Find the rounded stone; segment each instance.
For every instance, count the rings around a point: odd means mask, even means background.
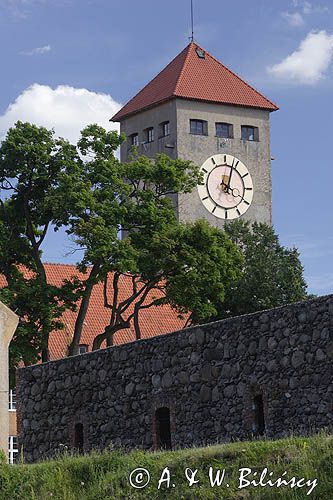
[[[159,388],[161,384],[161,379],[160,375],[156,374],[155,373],[152,377],[152,384],[154,388]]]
[[[131,382],[127,384],[125,388],[125,392],[127,396],[131,396],[133,393],[135,388],[135,384],[132,382]]]
[[[291,363],[294,368],[298,368],[300,366],[304,363],[304,353],[301,351],[298,350],[294,352],[292,356]]]
[[[200,391],[200,396],[199,396],[201,401],[203,402],[207,402],[211,400],[212,391],[211,390],[208,386],[202,385]]]
[[[170,371],[168,371],[163,375],[161,384],[163,388],[170,388],[172,386],[173,382],[172,377]]]

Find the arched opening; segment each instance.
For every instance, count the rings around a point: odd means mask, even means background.
[[[171,439],[170,418],[170,412],[169,408],[165,407],[161,407],[156,410],[155,415],[156,429],[157,447],[164,449],[172,449]]]
[[[260,435],[264,434],[265,430],[265,420],[264,409],[263,396],[261,394],[254,396],[254,403],[253,407],[254,411],[254,431],[255,435]]]
[[[74,434],[74,446],[76,450],[80,453],[83,453],[84,447],[84,439],[83,424],[81,423],[77,423],[76,425],[75,423]]]

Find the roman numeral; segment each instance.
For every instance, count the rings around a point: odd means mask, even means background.
[[[226,163],[226,155],[224,155],[224,163]]]
[[[250,174],[247,173],[243,175],[242,178],[244,178],[248,175]]]
[[[228,219],[228,212],[229,211],[225,210],[225,218]]]
[[[253,191],[252,190],[254,189],[252,188],[245,188],[245,190]]]
[[[217,207],[218,206],[215,206],[212,211],[212,215],[214,213]]]
[[[206,173],[207,173],[207,170],[204,168],[202,168],[202,171]]]
[[[203,201],[209,198],[209,196],[205,196],[207,197],[202,198],[202,202]]]
[[[236,210],[239,216],[241,215],[241,213],[237,207]]]
[[[215,160],[213,159],[215,158],[211,158],[212,161],[214,165],[216,164]]]

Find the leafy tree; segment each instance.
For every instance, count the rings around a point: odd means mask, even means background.
[[[272,227],[261,223],[255,223],[251,226],[249,222],[239,220],[226,225],[225,232],[243,253],[244,261],[241,278],[227,291],[225,301],[219,308],[218,317],[234,316],[276,307],[303,300],[307,298],[307,286],[303,276],[303,268],[299,258],[299,251],[295,248],[287,248],[282,246]]]
[[[186,325],[200,323],[217,313],[217,305],[224,301],[226,291],[239,276],[242,262],[242,256],[236,247],[222,231],[209,225],[206,221],[202,220],[192,224],[182,224],[169,220],[168,224],[156,230],[131,232],[124,241],[132,257],[131,270],[125,268],[121,271],[117,262],[113,272],[112,286],[108,287],[108,273],[105,277],[104,286],[105,305],[110,308],[110,322],[94,341],[94,349],[99,348],[104,340],[110,345],[116,332],[133,324],[135,329],[137,339],[141,338],[139,314],[143,309],[168,304],[182,317],[187,316]],[[129,279],[132,286],[126,286],[127,296],[119,298],[119,284],[125,278]]]
[[[73,307],[79,296],[73,291],[78,288],[78,284],[65,283],[63,287],[56,287],[48,283],[42,256],[41,246],[52,225],[56,229],[68,223],[68,217],[71,212],[80,208],[79,201],[89,190],[82,181],[82,162],[75,148],[63,139],[54,139],[54,132],[47,129],[19,121],[8,132],[0,147],[0,226],[1,244],[0,271],[7,279],[7,287],[1,291],[1,298],[24,319],[15,337],[12,353],[16,350],[15,358],[20,354],[28,360],[32,360],[31,346],[35,346],[42,354],[42,361],[48,361],[48,343],[50,331],[61,326],[58,320],[65,307]],[[28,278],[22,275],[28,274]]]
[[[93,198],[86,217],[72,218],[69,232],[73,235],[77,244],[84,249],[84,255],[79,268],[96,272],[92,287],[99,280],[104,281],[104,305],[110,309],[110,322],[94,341],[94,348],[99,348],[104,341],[110,346],[116,332],[129,326],[133,322],[137,337],[140,338],[139,311],[145,308],[168,303],[180,313],[192,312],[188,321],[196,321],[216,312],[214,305],[217,299],[223,300],[225,289],[236,276],[241,258],[235,247],[224,234],[203,222],[192,225],[182,225],[177,221],[171,195],[181,192],[190,192],[202,178],[199,169],[188,161],[171,159],[163,154],[157,155],[154,161],[144,156],[134,157],[128,164],[121,164],[111,155],[112,149],[108,148],[108,135],[102,127],[92,126],[87,128],[78,144],[82,155],[89,155],[90,182],[93,187]],[[82,326],[77,323],[69,354],[76,354],[80,341]],[[126,297],[120,296],[120,284],[129,279],[131,286]],[[116,236],[120,226],[125,237],[120,239]]]

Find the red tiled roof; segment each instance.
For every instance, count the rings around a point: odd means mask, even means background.
[[[140,325],[142,338],[148,338],[178,330],[184,326],[185,320],[180,320],[175,312],[168,305],[146,308],[140,312]],[[87,344],[91,350],[94,338],[100,333],[104,332],[104,328],[109,322],[111,312],[110,309],[104,307],[103,292],[103,283],[98,283],[93,290],[85,320],[80,344]],[[67,349],[72,339],[77,313],[67,310],[63,315],[62,320],[65,326],[63,330],[58,330],[51,333],[49,341],[50,359],[59,359],[67,356]],[[47,278],[49,283],[58,286],[66,279],[70,279],[74,275],[83,278],[86,276],[79,272],[74,265],[45,263]],[[120,344],[130,342],[136,340],[134,327],[117,332],[114,337],[114,344]],[[119,299],[121,300],[127,297],[131,289],[131,278],[124,277],[120,280],[119,287]],[[6,282],[3,276],[0,276],[0,287],[6,286]],[[152,295],[148,295],[146,301],[152,300]],[[154,291],[154,297],[160,296],[158,292]],[[109,285],[111,290],[112,279],[109,279]]]
[[[276,105],[252,87],[195,43],[192,42],[179,54],[152,80],[118,112],[110,120],[119,121],[128,116],[175,97],[233,105],[258,108],[274,111],[278,109]],[[199,50],[204,54],[204,58],[198,56]]]

